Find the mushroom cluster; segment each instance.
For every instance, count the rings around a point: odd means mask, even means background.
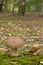
[[[14,56],[18,56],[19,55],[18,50],[18,48],[21,48],[24,44],[24,43],[23,39],[17,36],[12,36],[8,38],[7,41],[6,46],[11,49],[10,55]]]

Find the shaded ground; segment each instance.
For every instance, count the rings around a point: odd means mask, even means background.
[[[8,19],[17,20],[15,19],[20,20],[24,20],[22,21],[27,20],[25,21],[31,20],[29,21],[33,20],[38,21],[43,20],[43,15],[42,15],[38,13],[28,13],[23,16],[14,15],[14,13],[0,13],[0,19]]]

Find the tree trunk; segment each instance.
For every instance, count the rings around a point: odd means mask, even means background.
[[[0,12],[4,11],[3,10],[3,0],[0,0]]]
[[[14,13],[15,2],[17,0],[14,0],[13,3],[12,13],[13,11]]]
[[[19,0],[19,15],[24,15],[25,13],[26,1],[24,0]]]
[[[41,17],[43,17],[43,0],[42,1],[42,5],[41,9],[42,7],[41,12]]]

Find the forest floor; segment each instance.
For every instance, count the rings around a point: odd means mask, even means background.
[[[0,47],[3,47],[3,44],[6,43],[7,38],[11,36],[15,36],[16,35],[16,36],[20,36],[21,38],[23,38],[27,46],[31,46],[33,43],[40,43],[42,47],[43,50],[43,16],[39,16],[37,13],[34,14],[34,13],[31,13],[27,15],[24,15],[24,16],[18,16],[18,15],[17,16],[12,13],[12,14],[8,13],[7,14],[6,13],[0,13]],[[3,52],[0,52],[0,65],[12,65],[12,64],[9,63],[13,61],[17,61],[18,63],[13,65],[32,65],[31,63],[33,62],[33,65],[37,64],[36,65],[42,65],[42,64],[40,64],[40,59],[43,59],[43,54],[38,56],[32,56],[32,57],[29,57],[29,55],[28,56],[21,55],[20,57],[11,57],[5,54]],[[26,50],[27,48],[24,46],[24,50],[23,51],[27,52],[27,50]],[[26,48],[26,49],[25,48]],[[33,61],[34,61],[34,62]]]

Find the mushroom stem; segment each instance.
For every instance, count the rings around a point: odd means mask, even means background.
[[[19,54],[17,50],[17,48],[13,49],[12,49],[10,53],[10,56],[19,56]]]

